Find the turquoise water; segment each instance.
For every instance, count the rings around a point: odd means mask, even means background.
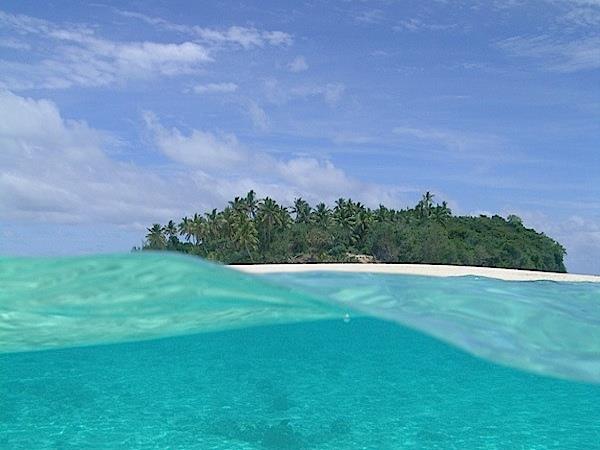
[[[179,256],[149,254],[49,260],[0,259],[0,449],[157,448],[275,449],[522,448],[600,448],[600,335],[600,286],[589,283],[511,282],[471,277],[446,279],[414,276],[314,273],[251,276]]]

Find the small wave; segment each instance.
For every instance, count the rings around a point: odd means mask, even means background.
[[[50,259],[0,258],[0,353],[19,352],[150,339],[279,323],[292,323],[334,318],[345,320],[356,315],[367,315],[401,324],[434,336],[482,358],[540,374],[600,383],[600,285],[591,283],[505,281],[471,276],[453,278],[385,274],[318,272],[248,275],[195,258],[159,253],[126,254]]]

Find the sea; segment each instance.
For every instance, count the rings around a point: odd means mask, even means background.
[[[600,449],[600,282],[506,281],[482,277],[440,277],[325,271],[251,275],[192,257],[163,253],[144,252],[118,255],[100,255],[59,258],[0,258],[0,449],[577,449]]]

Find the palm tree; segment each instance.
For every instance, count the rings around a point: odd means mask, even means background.
[[[356,221],[354,211],[350,208],[345,206],[334,211],[333,218],[335,222],[343,228],[343,229],[352,230],[354,226]]]
[[[266,243],[270,242],[273,230],[277,228],[283,228],[284,224],[284,216],[279,205],[272,199],[268,197],[262,200],[258,207],[257,221],[264,234],[265,240]]]
[[[248,205],[245,198],[237,197],[235,197],[234,200],[229,202],[229,206],[234,213],[237,214],[242,214],[247,215],[249,214],[249,210]]]
[[[247,194],[245,199],[244,200],[246,204],[247,210],[250,214],[253,219],[256,215],[256,214],[258,207],[258,203],[259,203],[254,190],[250,190]]]
[[[292,211],[295,215],[295,223],[308,223],[310,218],[311,210],[310,204],[301,198],[296,198],[294,201],[294,206],[292,207]]]
[[[354,237],[357,242],[363,239],[367,233],[369,228],[374,220],[374,217],[371,211],[363,208],[363,209],[358,211],[358,212],[355,216],[355,220]]]
[[[166,236],[169,247],[176,247],[179,243],[177,226],[173,220],[169,220],[169,221],[163,230]]]
[[[194,238],[194,242],[196,246],[202,243],[205,235],[205,222],[204,218],[200,215],[196,213],[191,221],[191,232]]]
[[[186,241],[190,242],[189,241],[193,234],[192,227],[192,220],[190,219],[186,216],[185,218],[184,216],[178,226],[178,231],[180,235],[185,237]]]
[[[218,237],[220,228],[223,223],[222,213],[218,213],[217,209],[213,209],[210,213],[205,213],[205,218],[206,236],[211,239],[215,239]]]
[[[233,233],[233,239],[236,246],[239,250],[244,250],[252,262],[253,260],[252,253],[256,251],[258,247],[258,234],[254,222],[244,215],[237,215],[232,225]]]
[[[342,198],[337,199],[335,202],[334,212],[341,210],[345,208],[346,208],[347,204],[346,200]]]
[[[352,204],[351,200],[345,201],[341,199],[336,202],[336,207],[334,208],[333,219],[335,223],[339,226],[345,238],[346,244],[349,244],[355,241],[355,234],[356,218],[353,204]]]
[[[159,250],[161,249],[165,249],[167,241],[165,236],[163,227],[159,223],[154,223],[151,228],[147,228],[148,232],[146,236],[147,243],[147,247],[151,249],[155,249]]]
[[[434,195],[427,191],[419,202],[415,208],[420,218],[430,217],[433,205],[433,199]]]
[[[320,202],[322,203],[317,204],[315,209],[311,215],[312,221],[323,228],[325,228],[329,225],[331,218],[331,212],[324,203]]]
[[[433,208],[432,212],[432,216],[435,221],[440,224],[445,225],[447,220],[452,214],[445,201],[443,201],[441,205],[437,205]]]
[[[384,222],[390,220],[392,213],[391,215],[391,210],[390,210],[383,205],[381,203],[376,211],[375,209],[374,218],[374,220],[378,222]]]

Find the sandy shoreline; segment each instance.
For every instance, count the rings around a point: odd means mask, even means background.
[[[327,271],[398,274],[437,276],[442,277],[472,275],[506,280],[525,281],[544,280],[574,282],[600,282],[600,276],[594,275],[568,274],[509,269],[466,266],[411,264],[371,264],[349,263],[335,263],[331,264],[271,264],[249,265],[237,265],[229,267],[243,272],[259,274],[268,273]]]

